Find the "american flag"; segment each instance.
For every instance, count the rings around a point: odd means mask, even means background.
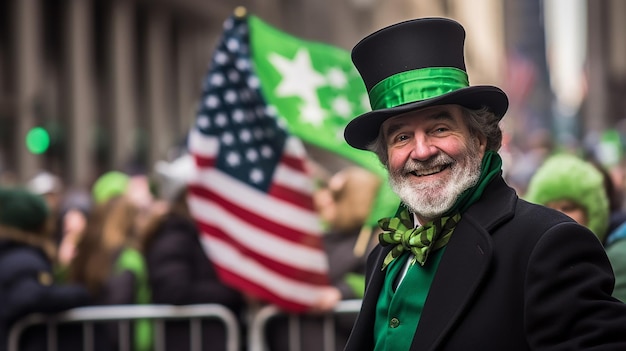
[[[254,70],[249,48],[249,28],[245,17],[233,17],[225,22],[223,35],[214,53],[210,67],[203,84],[203,91],[194,128],[190,131],[188,147],[196,162],[198,175],[190,185],[189,206],[201,232],[201,240],[209,258],[215,266],[222,281],[248,294],[292,312],[306,311],[318,298],[321,288],[328,285],[328,265],[321,241],[322,227],[312,201],[314,185],[306,166],[306,152],[300,140],[290,135],[273,107],[268,105],[261,92],[261,83]]]

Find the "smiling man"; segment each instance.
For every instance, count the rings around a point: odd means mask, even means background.
[[[502,162],[498,152],[503,138],[499,123],[509,106],[506,94],[495,86],[470,86],[464,63],[464,29],[458,22],[441,18],[426,18],[403,22],[380,30],[366,37],[353,48],[352,58],[368,90],[372,111],[354,118],[345,129],[345,139],[351,147],[374,152],[388,171],[390,184],[402,201],[394,217],[380,219],[380,243],[368,257],[366,289],[361,310],[345,350],[350,351],[385,350],[626,350],[626,306],[613,298],[614,276],[602,245],[593,233],[560,212],[521,200],[502,178]]]

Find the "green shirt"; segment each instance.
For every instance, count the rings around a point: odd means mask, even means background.
[[[376,308],[376,316],[374,334],[375,351],[396,351],[409,350],[434,276],[444,251],[445,247],[433,253],[423,267],[418,264],[412,264],[398,287],[394,289],[394,283],[405,266],[411,254],[406,253],[396,259],[388,266],[384,284],[380,294]]]

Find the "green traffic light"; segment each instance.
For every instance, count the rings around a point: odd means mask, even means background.
[[[45,128],[39,127],[34,127],[27,133],[26,138],[26,144],[27,148],[31,153],[38,154],[45,152],[48,148],[50,144],[50,138],[49,134]]]

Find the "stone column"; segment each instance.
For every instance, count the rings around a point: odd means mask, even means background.
[[[134,70],[136,42],[135,38],[134,15],[134,2],[125,0],[111,1],[111,14],[109,18],[110,40],[108,44],[107,68],[110,69],[109,76],[111,80],[108,86],[111,90],[108,95],[112,98],[111,116],[104,116],[110,123],[111,137],[111,152],[113,168],[122,169],[127,165],[136,150],[135,138],[137,119],[137,113],[136,74]]]
[[[94,124],[95,103],[94,92],[94,62],[92,57],[93,27],[92,0],[67,0],[66,24],[64,38],[66,45],[66,60],[65,64],[68,86],[67,96],[71,98],[68,102],[69,139],[68,160],[70,181],[78,186],[88,186],[92,176],[90,172],[92,168],[91,162],[95,136],[93,128]]]
[[[149,168],[159,159],[163,158],[168,148],[172,146],[173,141],[171,124],[172,116],[170,98],[173,93],[170,88],[170,70],[171,64],[170,59],[169,34],[169,18],[166,13],[157,7],[151,9],[148,18],[147,30],[146,61],[145,65],[147,84],[147,109],[149,144],[148,166]]]
[[[14,50],[15,54],[16,102],[14,117],[16,122],[15,139],[15,148],[17,155],[16,171],[18,179],[25,180],[35,175],[41,164],[41,156],[34,155],[27,150],[25,142],[26,133],[36,124],[36,108],[41,93],[40,89],[41,83],[42,52],[41,23],[43,18],[40,0],[19,0],[13,2],[15,43]]]
[[[176,143],[188,132],[194,122],[197,103],[201,93],[201,84],[203,77],[202,75],[197,75],[194,69],[194,60],[193,56],[194,50],[196,31],[188,27],[184,27],[179,30],[177,39],[179,46],[176,52],[177,56],[176,77],[177,81],[176,86],[177,87],[176,96],[177,103],[175,115],[173,116],[175,124],[174,136]]]

